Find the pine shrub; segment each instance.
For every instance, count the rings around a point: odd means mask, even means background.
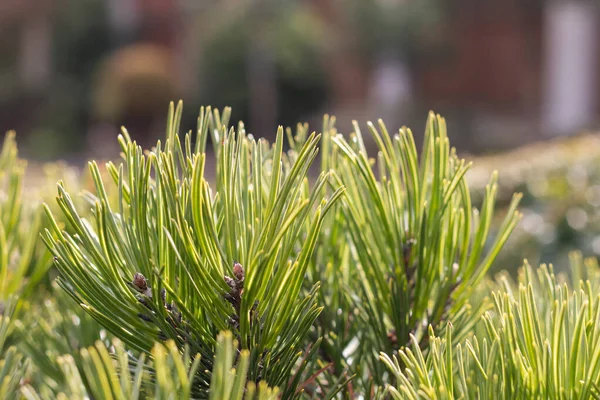
[[[483,190],[472,195],[467,176],[471,163],[460,158],[450,144],[443,117],[430,113],[422,140],[405,127],[392,135],[382,121],[367,124],[368,137],[357,122],[349,135],[337,132],[334,117],[325,116],[319,135],[305,124],[278,130],[274,144],[252,136],[242,122],[230,125],[231,110],[200,109],[196,131],[184,133],[180,127],[182,104],[170,105],[165,139],[149,150],[139,146],[124,128],[118,139],[121,159],[102,166],[90,161],[88,177],[73,177],[69,168],[52,166],[37,192],[23,192],[24,162],[18,159],[13,134],[8,134],[0,155],[1,190],[0,205],[0,396],[11,399],[179,399],[405,399],[501,398],[584,399],[600,397],[600,269],[595,261],[573,252],[569,277],[555,273],[552,266],[531,267],[527,262],[516,280],[506,273],[492,277],[489,271],[522,216],[517,208],[522,195],[516,194],[497,212],[498,173],[492,171]],[[58,172],[69,179],[59,181],[57,199],[48,199],[45,188]]]

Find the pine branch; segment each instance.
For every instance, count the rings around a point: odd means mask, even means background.
[[[453,346],[453,324],[447,324],[445,338],[440,338],[430,329],[430,347],[425,356],[413,335],[410,348],[400,350],[397,357],[382,353],[381,358],[395,377],[397,383],[388,389],[394,398],[421,398],[421,392],[433,398],[475,398],[588,399],[600,395],[597,389],[600,384],[600,329],[600,298],[591,287],[598,287],[599,281],[579,280],[573,289],[567,285],[564,277],[554,275],[552,267],[543,265],[536,271],[526,264],[517,285],[505,277],[498,283],[505,288],[494,293],[494,309],[483,316],[482,321],[485,328],[472,338]],[[599,268],[596,260],[588,260],[586,267],[597,279]],[[581,257],[574,254],[575,270],[582,268]]]
[[[43,238],[54,256],[61,275],[59,284],[103,326],[134,349],[149,352],[156,340],[173,340],[181,351],[185,346],[202,355],[198,383],[209,382],[216,331],[232,329],[241,347],[250,351],[249,379],[255,382],[264,380],[271,386],[283,385],[290,375],[309,330],[321,310],[315,303],[317,286],[304,297],[300,294],[305,273],[326,213],[343,192],[338,189],[325,201],[318,194],[327,181],[327,174],[321,175],[307,195],[300,190],[317,153],[318,135],[310,134],[292,162],[284,157],[282,128],[273,147],[247,135],[241,123],[236,130],[227,126],[230,112],[227,108],[222,116],[209,108],[201,110],[194,150],[191,134],[186,134],[182,143],[178,137],[181,104],[170,109],[166,141],[147,153],[134,143],[125,130],[119,138],[123,154],[123,164],[106,166],[113,184],[110,188],[94,162],[89,164],[95,187],[94,204],[90,220],[80,215],[69,192],[59,182],[57,202],[72,234],[62,230],[48,207],[46,211],[52,225]],[[204,174],[206,142],[210,133],[216,148],[217,166],[214,192]]]
[[[355,122],[353,135],[347,140],[339,134],[331,139],[339,150],[328,163],[335,171],[336,182],[347,187],[342,209],[347,222],[348,239],[352,242],[352,260],[356,267],[353,291],[359,310],[358,314],[367,330],[360,340],[373,351],[366,359],[374,376],[384,376],[374,355],[382,350],[389,354],[407,343],[412,335],[426,348],[428,325],[439,328],[448,317],[466,309],[470,294],[482,279],[520,218],[516,209],[520,196],[515,196],[503,224],[499,227],[492,245],[488,244],[494,207],[497,174],[492,175],[480,213],[473,209],[465,174],[471,164],[458,158],[449,144],[444,119],[430,113],[420,158],[410,129],[403,128],[397,135],[391,136],[381,120],[377,126],[369,123],[368,128],[379,150],[376,162],[369,158],[359,126]],[[478,315],[464,313],[456,339],[464,337]]]

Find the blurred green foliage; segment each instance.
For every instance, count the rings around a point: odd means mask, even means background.
[[[523,193],[523,199],[521,203],[522,220],[501,254],[495,271],[503,269],[515,270],[524,257],[532,263],[553,263],[559,272],[563,266],[568,265],[569,253],[579,248],[586,256],[600,256],[600,152],[600,137],[596,134],[584,134],[576,137],[543,142],[531,145],[507,153],[477,158],[474,169],[469,172],[469,178],[476,193],[481,197],[485,176],[492,170],[502,170],[502,177],[499,188],[499,207],[505,206],[515,190]]]
[[[328,26],[304,6],[287,2],[259,2],[258,6],[253,2],[243,1],[233,10],[224,11],[217,7],[213,10],[208,10],[202,20],[207,21],[200,34],[201,40],[200,102],[209,101],[217,107],[231,106],[236,112],[236,119],[249,120],[249,104],[252,100],[250,96],[248,64],[250,58],[257,58],[268,65],[272,64],[273,70],[269,72],[277,90],[278,121],[287,125],[295,123],[298,119],[315,112],[325,103],[327,94],[327,84],[323,62],[323,57],[328,45],[327,40]],[[254,53],[256,42],[260,43],[262,54]]]

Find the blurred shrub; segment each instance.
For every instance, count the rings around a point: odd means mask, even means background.
[[[74,153],[80,151],[84,143],[85,128],[89,119],[90,101],[89,95],[94,71],[111,48],[111,37],[105,0],[58,0],[56,4],[56,9],[53,18],[51,49],[53,69],[53,77],[34,110],[31,136],[27,143],[31,156],[47,160],[64,157],[66,153]]]
[[[409,57],[417,54],[423,50],[424,45],[433,44],[441,38],[439,28],[445,12],[445,2],[440,0],[402,1],[393,0],[389,1],[369,0],[352,0],[344,3],[344,7],[340,7],[346,18],[358,33],[356,36],[357,40],[355,44],[360,52],[368,58],[375,56],[382,50],[393,51]]]
[[[201,93],[202,101],[210,99],[211,104],[218,106],[232,106],[236,111],[236,119],[248,120],[248,106],[250,101],[248,67],[247,62],[249,57],[261,57],[252,53],[252,43],[262,42],[275,68],[275,83],[277,90],[279,115],[278,123],[291,124],[318,110],[326,99],[327,84],[323,67],[319,61],[327,43],[325,27],[320,19],[306,7],[284,3],[259,7],[255,7],[251,2],[242,2],[236,9],[225,11],[220,6],[210,10],[202,26]]]
[[[106,4],[105,0],[58,0],[57,5],[57,11],[54,15],[53,50],[54,64],[59,73],[83,80],[87,80],[110,47],[110,34]]]
[[[177,81],[172,66],[172,57],[169,51],[161,46],[149,44],[136,44],[121,49],[109,57],[100,67],[93,91],[93,108],[95,116],[103,120],[118,121],[125,116],[146,116],[150,117],[157,111],[163,109],[168,100],[176,94]]]
[[[473,189],[481,195],[485,184],[485,178],[491,169],[498,169],[502,171],[499,189],[499,205],[506,205],[514,191],[521,191],[524,195],[521,205],[523,219],[501,254],[501,260],[495,265],[499,268],[516,268],[525,257],[533,263],[549,262],[559,265],[568,265],[568,253],[575,249],[581,249],[585,255],[600,256],[600,135],[589,134],[572,138],[534,144],[503,154],[478,158],[474,169],[469,172],[469,180]]]
[[[17,129],[20,134],[19,142],[26,150],[29,157],[46,160],[53,159],[77,152],[82,147],[90,100],[88,96],[92,72],[110,48],[111,38],[106,10],[106,0],[58,0],[54,1],[12,2],[23,3],[23,15],[3,15],[4,19],[0,31],[0,118],[3,122],[3,128]],[[43,14],[48,20],[48,51],[51,57],[49,66],[50,78],[33,86],[28,85],[23,78],[21,61],[28,28],[33,20],[39,19]],[[48,8],[53,10],[45,15]]]

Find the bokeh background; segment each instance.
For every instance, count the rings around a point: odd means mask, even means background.
[[[161,136],[167,101],[182,98],[186,105],[186,118],[192,122],[200,105],[233,106],[234,119],[243,119],[253,133],[270,136],[278,124],[293,124],[298,121],[319,121],[324,112],[336,114],[343,128],[350,120],[383,117],[391,127],[404,123],[419,129],[429,108],[448,117],[456,145],[465,151],[482,152],[511,148],[547,135],[568,134],[594,126],[599,119],[600,70],[597,51],[600,46],[600,13],[597,1],[573,0],[181,0],[1,0],[0,5],[0,127],[17,130],[22,151],[35,159],[75,158],[104,153],[120,125],[126,125],[136,138],[151,141]]]
[[[600,4],[598,0],[81,0],[0,0],[0,129],[15,129],[22,156],[35,161],[63,159],[80,167],[88,158],[114,157],[119,126],[125,125],[133,137],[146,146],[163,136],[168,100],[184,99],[184,127],[193,127],[200,105],[233,106],[233,120],[242,119],[254,135],[272,137],[278,124],[291,125],[304,120],[318,128],[324,112],[337,115],[340,131],[348,132],[352,120],[383,118],[389,127],[410,126],[419,133],[430,108],[447,117],[452,142],[462,154],[486,155],[472,173],[475,190],[483,190],[478,176],[489,176],[489,169],[500,169],[505,200],[515,189],[525,192],[524,219],[501,267],[519,264],[521,259],[563,262],[570,250],[581,247],[587,256],[600,253],[600,148],[594,133],[600,122]]]

